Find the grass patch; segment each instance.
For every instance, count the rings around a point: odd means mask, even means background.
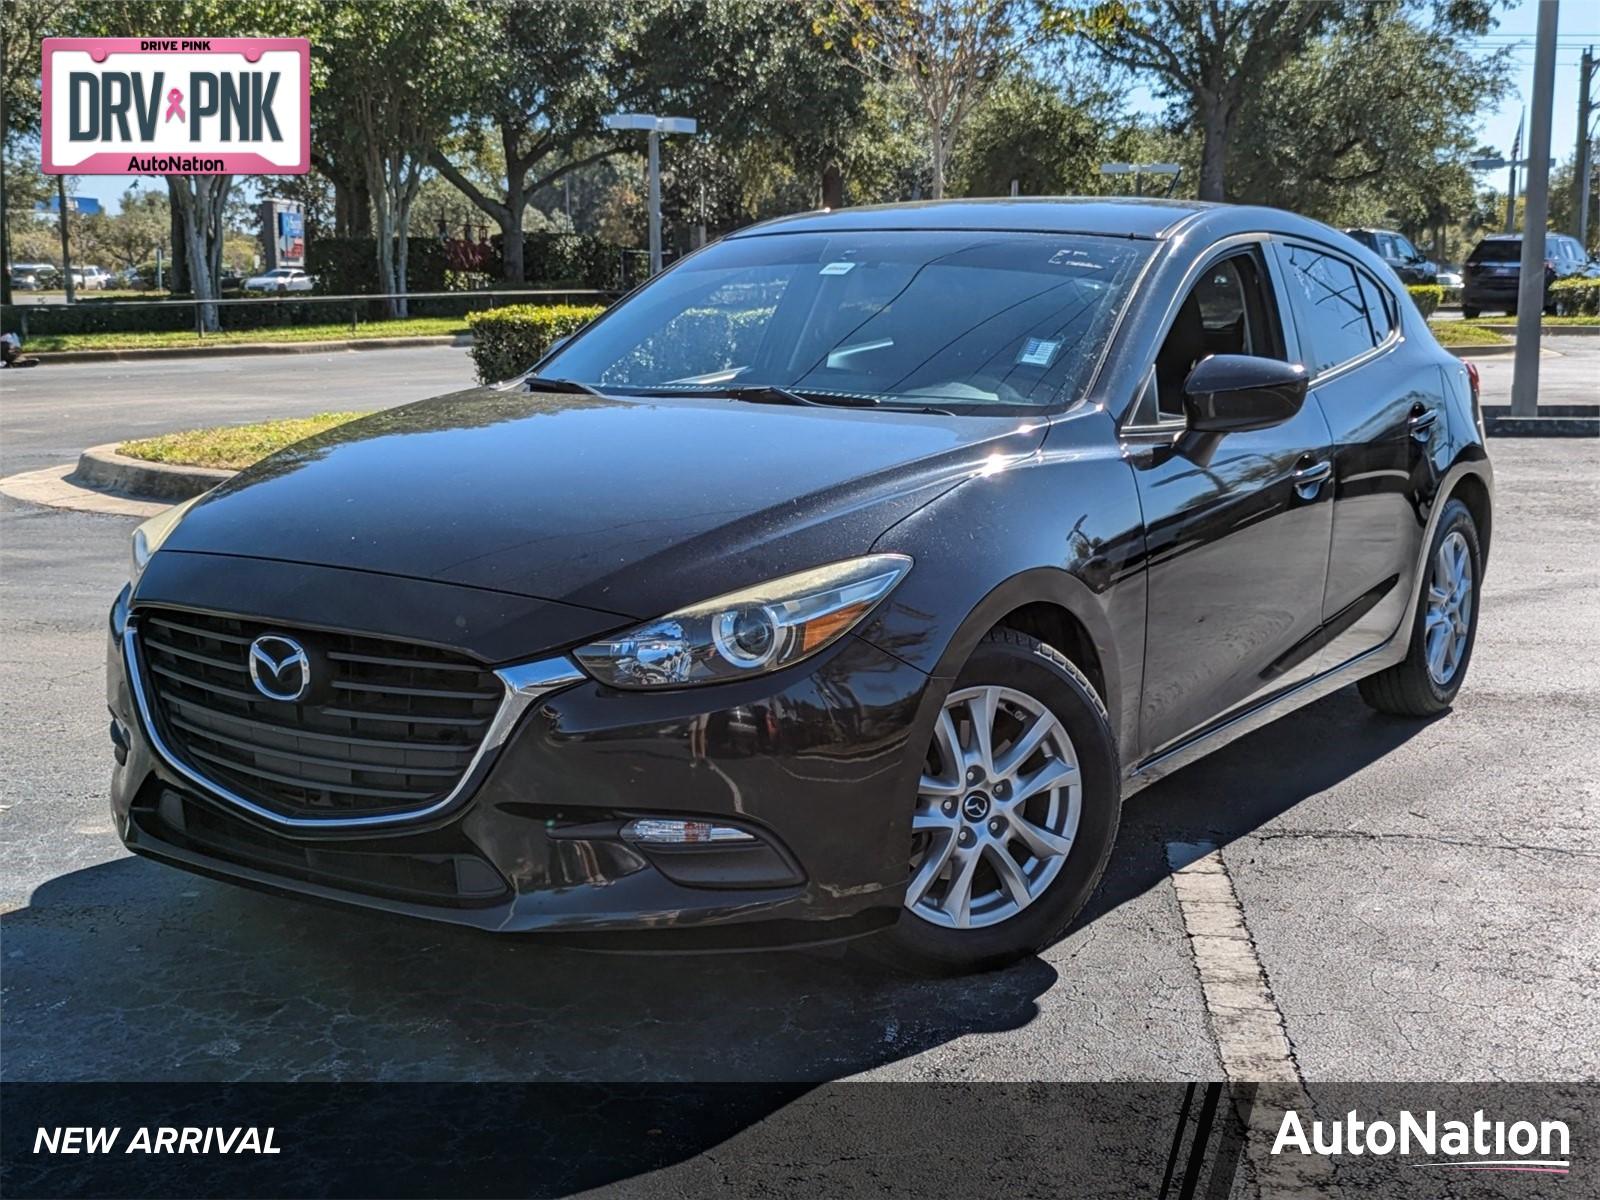
[[[329,412],[302,418],[282,419],[251,424],[184,431],[123,443],[116,448],[118,453],[141,460],[169,464],[233,470],[240,470],[277,451],[316,434],[367,414],[360,412]]]
[[[32,335],[26,340],[25,353],[47,353],[53,351],[148,349],[248,343],[294,343],[375,338],[465,335],[470,331],[464,319],[457,317],[429,317],[358,324],[353,330],[348,322],[303,326],[265,328],[225,331],[200,338],[192,331],[120,332]]]
[[[1476,346],[1505,344],[1508,339],[1491,329],[1463,321],[1429,322],[1429,327],[1440,344],[1447,347],[1454,346]]]

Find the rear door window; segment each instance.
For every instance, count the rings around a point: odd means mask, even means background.
[[[1300,327],[1305,367],[1315,376],[1370,351],[1380,340],[1375,334],[1357,271],[1349,262],[1330,253],[1292,244],[1283,247],[1287,279]]]

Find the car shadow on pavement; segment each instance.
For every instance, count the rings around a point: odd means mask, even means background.
[[[1125,805],[1118,844],[1101,885],[1074,926],[1081,928],[1165,880],[1170,871],[1165,847],[1171,842],[1201,842],[1224,848],[1391,754],[1439,718],[1401,719],[1379,715],[1366,706],[1352,686],[1288,715],[1131,796]]]
[[[34,890],[29,906],[1,917],[6,979],[6,1079],[780,1081],[819,1083],[883,1067],[963,1037],[1020,1029],[1039,1014],[1039,998],[1065,979],[1042,957],[997,973],[957,979],[921,979],[892,974],[852,956],[789,952],[711,956],[613,956],[279,899],[191,876],[140,859],[122,858],[57,877]],[[1132,798],[1105,882],[1076,927],[1080,930],[1166,880],[1165,842],[1204,839],[1225,845],[1386,755],[1423,726],[1373,717],[1344,691],[1249,737]]]

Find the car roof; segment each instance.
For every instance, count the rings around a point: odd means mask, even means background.
[[[1191,233],[1220,237],[1237,232],[1261,231],[1315,235],[1330,233],[1329,227],[1285,211],[1265,207],[1212,204],[1198,201],[1126,197],[1008,197],[917,202],[887,205],[856,206],[791,215],[749,226],[728,236],[738,238],[785,233],[885,230],[967,230],[1069,233],[1161,240]]]

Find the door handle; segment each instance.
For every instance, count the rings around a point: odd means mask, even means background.
[[[1294,488],[1301,499],[1308,500],[1315,499],[1324,483],[1331,477],[1333,470],[1331,461],[1309,461],[1302,459],[1302,465],[1295,470],[1291,477]]]
[[[1430,433],[1438,418],[1438,410],[1417,405],[1408,420],[1408,429],[1411,437],[1420,443],[1426,443],[1429,439]]]

